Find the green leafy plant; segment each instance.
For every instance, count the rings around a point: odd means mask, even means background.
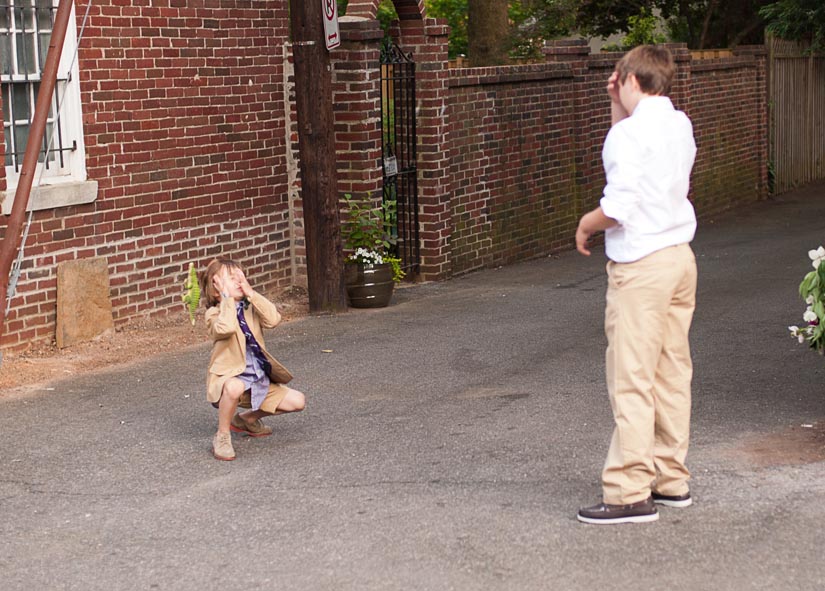
[[[425,0],[426,13],[428,17],[442,18],[446,19],[450,28],[449,37],[449,59],[468,54],[468,0]]]
[[[667,36],[657,30],[659,22],[656,16],[644,10],[638,14],[628,17],[628,31],[626,35],[622,40],[620,45],[614,44],[608,45],[603,48],[603,51],[627,51],[639,45],[652,44],[658,44],[667,42]]]
[[[781,0],[762,7],[759,11],[760,16],[765,20],[767,30],[780,38],[810,43],[808,52],[825,52],[825,4],[820,0]]]
[[[579,0],[511,0],[509,4],[509,18],[513,25],[512,46],[510,53],[511,58],[521,61],[545,61],[542,49],[545,41],[564,37],[570,34],[574,29]]]
[[[800,343],[808,342],[810,347],[821,354],[825,354],[825,263],[825,247],[821,246],[817,249],[809,251],[808,255],[812,262],[814,269],[805,276],[799,287],[799,294],[808,306],[802,318],[808,324],[801,328],[795,325],[788,327],[793,337],[797,338]]]
[[[379,206],[368,199],[354,199],[350,194],[346,194],[343,199],[347,207],[347,216],[342,225],[342,235],[345,249],[351,251],[346,260],[351,263],[366,264],[380,264],[389,263],[392,268],[394,281],[399,282],[405,275],[400,265],[402,260],[392,255],[391,251],[397,243],[397,202],[393,200],[384,200]]]

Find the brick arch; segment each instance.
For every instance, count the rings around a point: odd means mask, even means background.
[[[393,0],[398,15],[400,20],[422,20],[425,16],[424,0]],[[349,0],[346,12],[347,16],[352,16],[363,17],[372,20],[376,19],[378,7],[380,0]]]

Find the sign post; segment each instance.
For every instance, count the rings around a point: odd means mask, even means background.
[[[320,0],[322,4],[323,20],[324,24],[325,40],[327,51],[340,46],[340,35],[338,23],[338,13],[337,0]]]

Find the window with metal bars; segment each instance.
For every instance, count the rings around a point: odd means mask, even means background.
[[[58,0],[0,0],[0,80],[2,87],[3,121],[5,140],[5,162],[8,187],[16,185],[27,143],[43,69],[45,64]],[[76,41],[74,27],[70,25],[58,70],[58,77],[38,161],[43,168],[42,177],[46,183],[64,180],[85,180],[85,170],[82,160],[82,123],[76,73],[68,71]],[[70,23],[75,23],[73,14]],[[58,110],[61,116],[57,122]]]

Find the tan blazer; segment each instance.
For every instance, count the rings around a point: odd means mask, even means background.
[[[217,306],[213,306],[206,311],[205,318],[209,336],[214,341],[207,376],[207,397],[209,402],[216,403],[220,399],[224,383],[229,379],[242,374],[246,367],[246,339],[241,330],[236,314],[236,302],[231,298],[226,298]],[[263,350],[267,360],[271,363],[270,380],[274,383],[288,383],[292,378],[291,373],[266,351],[262,328],[272,328],[279,324],[281,317],[275,305],[257,292],[253,293],[248,299],[251,305],[244,312],[247,324]]]

